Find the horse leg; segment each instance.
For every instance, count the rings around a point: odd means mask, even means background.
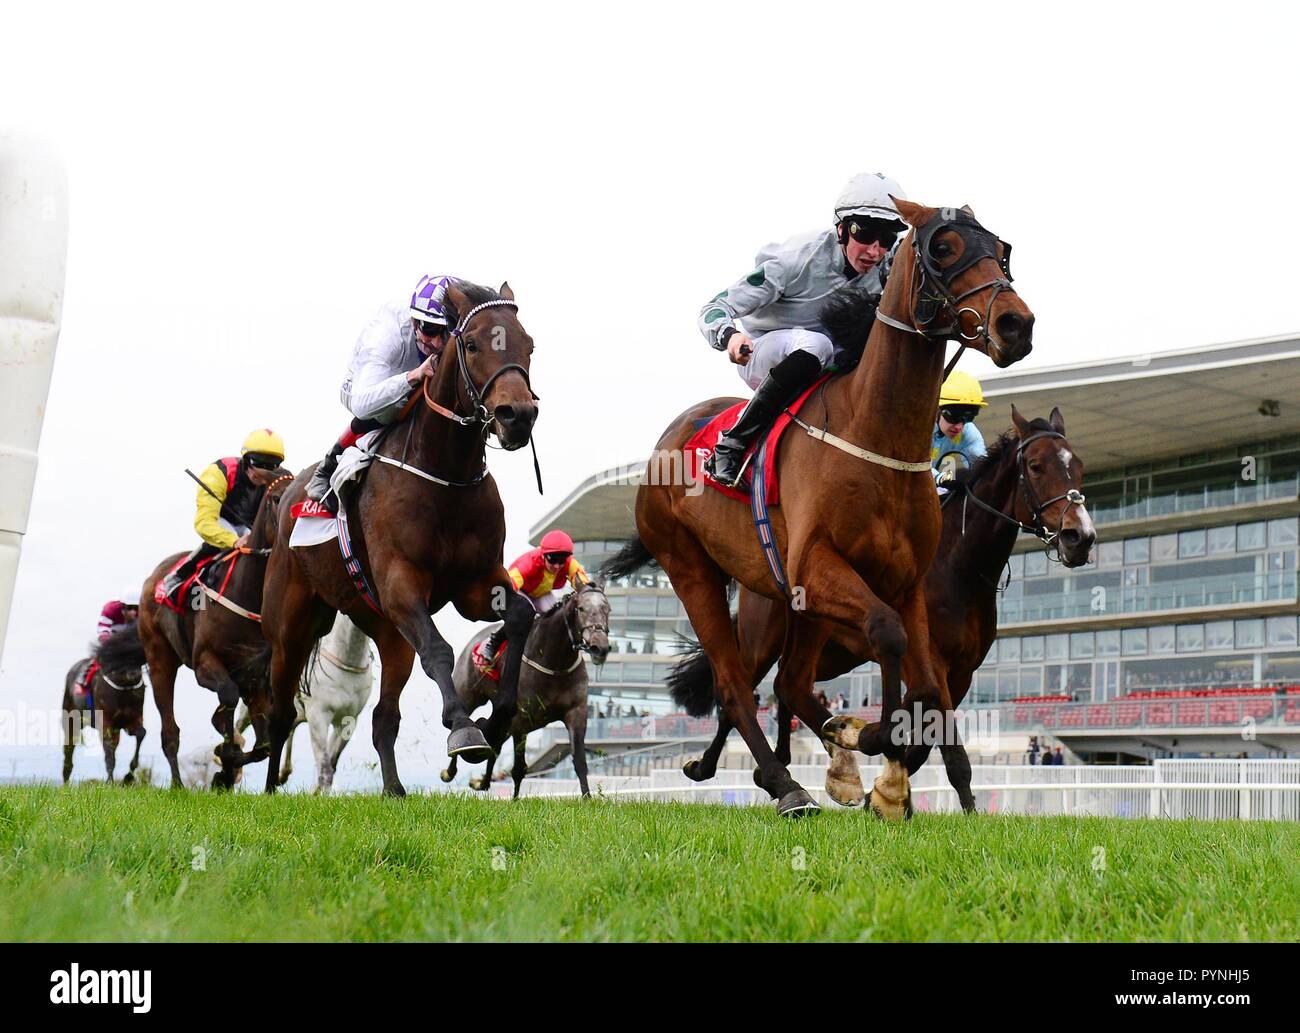
[[[342,724],[334,726],[331,736],[325,775],[324,792],[328,793],[332,787],[332,782],[336,772],[341,755],[351,736],[351,731],[355,719],[349,716],[344,718]]]
[[[526,642],[536,614],[527,598],[515,591],[513,584],[502,569],[499,580],[487,580],[474,585],[454,601],[457,610],[469,619],[502,620],[507,646],[502,663],[501,676],[493,696],[490,715],[477,721],[473,726],[480,730],[490,750],[498,750],[509,736],[517,711],[518,684]],[[451,729],[449,704],[454,701],[456,708],[468,714],[468,710],[454,690],[449,667],[444,695],[444,725]],[[468,752],[452,743],[459,738],[455,730],[448,738],[448,753],[465,753],[465,760],[472,763],[486,758],[479,753]]]
[[[777,801],[778,814],[796,816],[820,809],[815,801],[790,775],[789,771],[775,756],[758,722],[753,692],[753,673],[746,666],[738,649],[726,595],[726,576],[698,544],[679,534],[672,539],[670,578],[702,647],[712,663],[721,712],[741,734],[758,764],[760,786]],[[659,550],[656,554],[667,555],[668,550]]]
[[[521,787],[527,773],[526,744],[526,735],[516,735],[513,740],[514,754],[512,773],[514,784],[512,799],[519,799]],[[584,795],[586,795],[584,779]]]
[[[107,782],[111,784],[114,780],[115,756],[120,734],[120,730],[112,726],[109,721],[105,719],[102,735],[102,741],[104,752],[107,777]]]
[[[775,752],[779,760],[788,767],[791,761],[792,723],[794,716],[792,711],[786,702],[778,697],[777,706],[777,719],[778,723],[777,746]]]
[[[179,727],[174,715],[174,685],[179,662],[169,646],[163,645],[156,648],[147,648],[147,657],[150,681],[155,702],[161,721],[160,732],[162,748],[170,769],[172,788],[182,788],[184,784],[181,778],[178,761],[179,741]]]
[[[292,773],[292,758],[293,746],[296,730],[307,720],[303,714],[300,701],[295,697],[295,705],[296,709],[295,718],[291,726],[286,740],[282,763],[278,776],[278,784],[282,786],[287,783]]]
[[[240,701],[240,689],[223,664],[208,651],[201,656],[195,656],[195,678],[201,686],[215,691],[218,698],[218,703],[210,722],[221,737],[221,743],[217,750],[217,756],[220,762],[220,770],[213,776],[212,789],[229,789],[234,786],[235,773],[239,766],[241,751],[234,741],[235,733],[235,713]]]
[[[441,780],[445,783],[451,782],[457,774],[458,758],[455,756],[450,756],[448,767],[441,772]]]
[[[135,747],[128,771],[123,780],[123,785],[132,785],[135,780],[135,773],[138,767],[141,747],[146,735],[146,731],[141,717],[137,717],[134,722],[128,730],[135,739]]]
[[[80,734],[80,727],[81,723],[78,711],[67,709],[67,701],[65,697],[65,708],[63,714],[64,746],[64,760],[62,774],[62,780],[65,785],[69,782],[73,767],[73,756],[75,749],[76,739]],[[76,730],[74,735],[74,725]]]
[[[717,764],[733,725],[720,709],[717,718],[718,727],[714,737],[700,758],[688,760],[683,766],[683,774],[694,782],[702,782],[712,778],[716,775]],[[788,759],[782,763],[788,763]]]
[[[330,719],[319,702],[310,702],[303,705],[306,712],[312,749],[317,769],[317,793],[327,793],[332,782],[332,772],[329,760],[330,755],[329,750],[332,727]]]
[[[379,699],[372,713],[372,740],[380,758],[384,795],[404,797],[406,793],[398,775],[395,759],[395,744],[400,724],[399,698],[413,667],[415,653],[405,636],[390,626],[378,633],[376,643],[380,655],[381,675]]]
[[[831,720],[831,712],[817,700],[814,694],[816,665],[830,632],[830,627],[820,622],[792,619],[789,623],[785,649],[775,684],[778,705],[779,732],[785,736],[785,748],[789,757],[790,709],[809,729],[820,730]],[[834,801],[843,806],[855,807],[861,804],[865,796],[855,753],[824,737],[822,741],[831,759],[825,778],[825,789]]]
[[[791,583],[805,587],[807,611],[864,634],[881,668],[883,705],[880,724],[868,734],[860,718],[833,717],[819,729],[823,739],[845,749],[884,753],[884,771],[877,777],[870,801],[870,810],[879,817],[896,820],[910,814],[910,793],[904,761],[906,738],[895,733],[903,716],[902,697],[903,665],[910,633],[901,614],[881,601],[843,557],[824,542],[817,541],[800,550],[791,545],[790,554],[798,560],[791,570]],[[911,592],[912,599],[921,593],[918,587]],[[920,632],[927,631],[922,620]],[[928,643],[928,635],[918,641]]]
[[[565,715],[564,722],[569,732],[573,765],[580,785],[583,798],[590,798],[588,782],[588,768],[585,743],[585,736],[587,720],[585,704],[571,708]]]

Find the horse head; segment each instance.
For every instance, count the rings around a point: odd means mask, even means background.
[[[490,427],[504,449],[512,451],[528,444],[537,414],[536,398],[530,386],[529,369],[534,341],[519,322],[513,292],[505,282],[498,291],[465,282],[448,286],[446,299],[459,376],[458,397],[463,396],[482,422]]]
[[[610,650],[609,637],[609,625],[610,605],[601,585],[595,581],[583,586],[571,596],[573,609],[571,629],[579,648],[586,650],[597,665],[603,664]]]
[[[250,533],[248,545],[250,549],[268,549],[274,541],[277,529],[279,504],[293,482],[294,476],[293,472],[282,466],[272,472],[271,479],[263,493]]]
[[[1059,408],[1054,408],[1048,419],[1025,420],[1013,405],[1011,415],[1018,441],[1016,445],[1016,462],[1019,467],[1019,480],[1016,495],[1016,519],[1047,532],[1045,540],[1058,549],[1062,563],[1067,567],[1079,567],[1086,563],[1096,538],[1095,529],[1085,506],[1082,491],[1083,465],[1065,435],[1065,424]]]
[[[1034,316],[1012,287],[1009,260],[1011,247],[978,223],[969,207],[936,209],[894,198],[899,212],[912,228],[894,256],[892,279],[901,276],[907,312],[889,312],[889,318],[909,320],[918,332],[930,338],[958,339],[984,353],[999,367],[1007,367],[1031,352]],[[910,250],[912,261],[904,261]]]

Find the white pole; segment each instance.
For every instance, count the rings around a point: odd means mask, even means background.
[[[0,131],[0,651],[2,655],[22,541],[27,525],[37,465],[37,454],[60,325],[64,289],[67,245],[67,186],[62,162],[47,144],[33,137]]]

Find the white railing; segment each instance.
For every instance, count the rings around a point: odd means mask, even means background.
[[[972,785],[978,811],[989,813],[1171,818],[1300,820],[1300,760],[1161,760],[1149,766],[972,766]],[[603,797],[750,805],[768,803],[768,794],[754,785],[750,770],[725,769],[708,783],[694,784],[676,770],[655,770],[648,776],[626,777],[592,776],[589,781],[592,793]],[[918,812],[953,812],[960,806],[940,762],[921,769],[912,778],[913,804]],[[524,782],[523,796],[573,797],[580,793],[576,779],[531,779]],[[831,803],[823,787],[825,765],[795,765],[790,774],[823,804]],[[868,786],[881,768],[875,763],[860,765],[864,784]],[[494,789],[500,795],[510,795],[508,782]]]

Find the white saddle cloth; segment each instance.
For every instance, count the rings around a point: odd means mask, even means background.
[[[350,485],[356,481],[364,470],[373,460],[373,454],[368,450],[382,428],[363,435],[354,445],[348,447],[340,456],[337,467],[331,479],[331,489],[342,499]],[[319,517],[301,517],[295,520],[289,543],[291,548],[313,546],[337,539],[337,520],[331,516]]]

